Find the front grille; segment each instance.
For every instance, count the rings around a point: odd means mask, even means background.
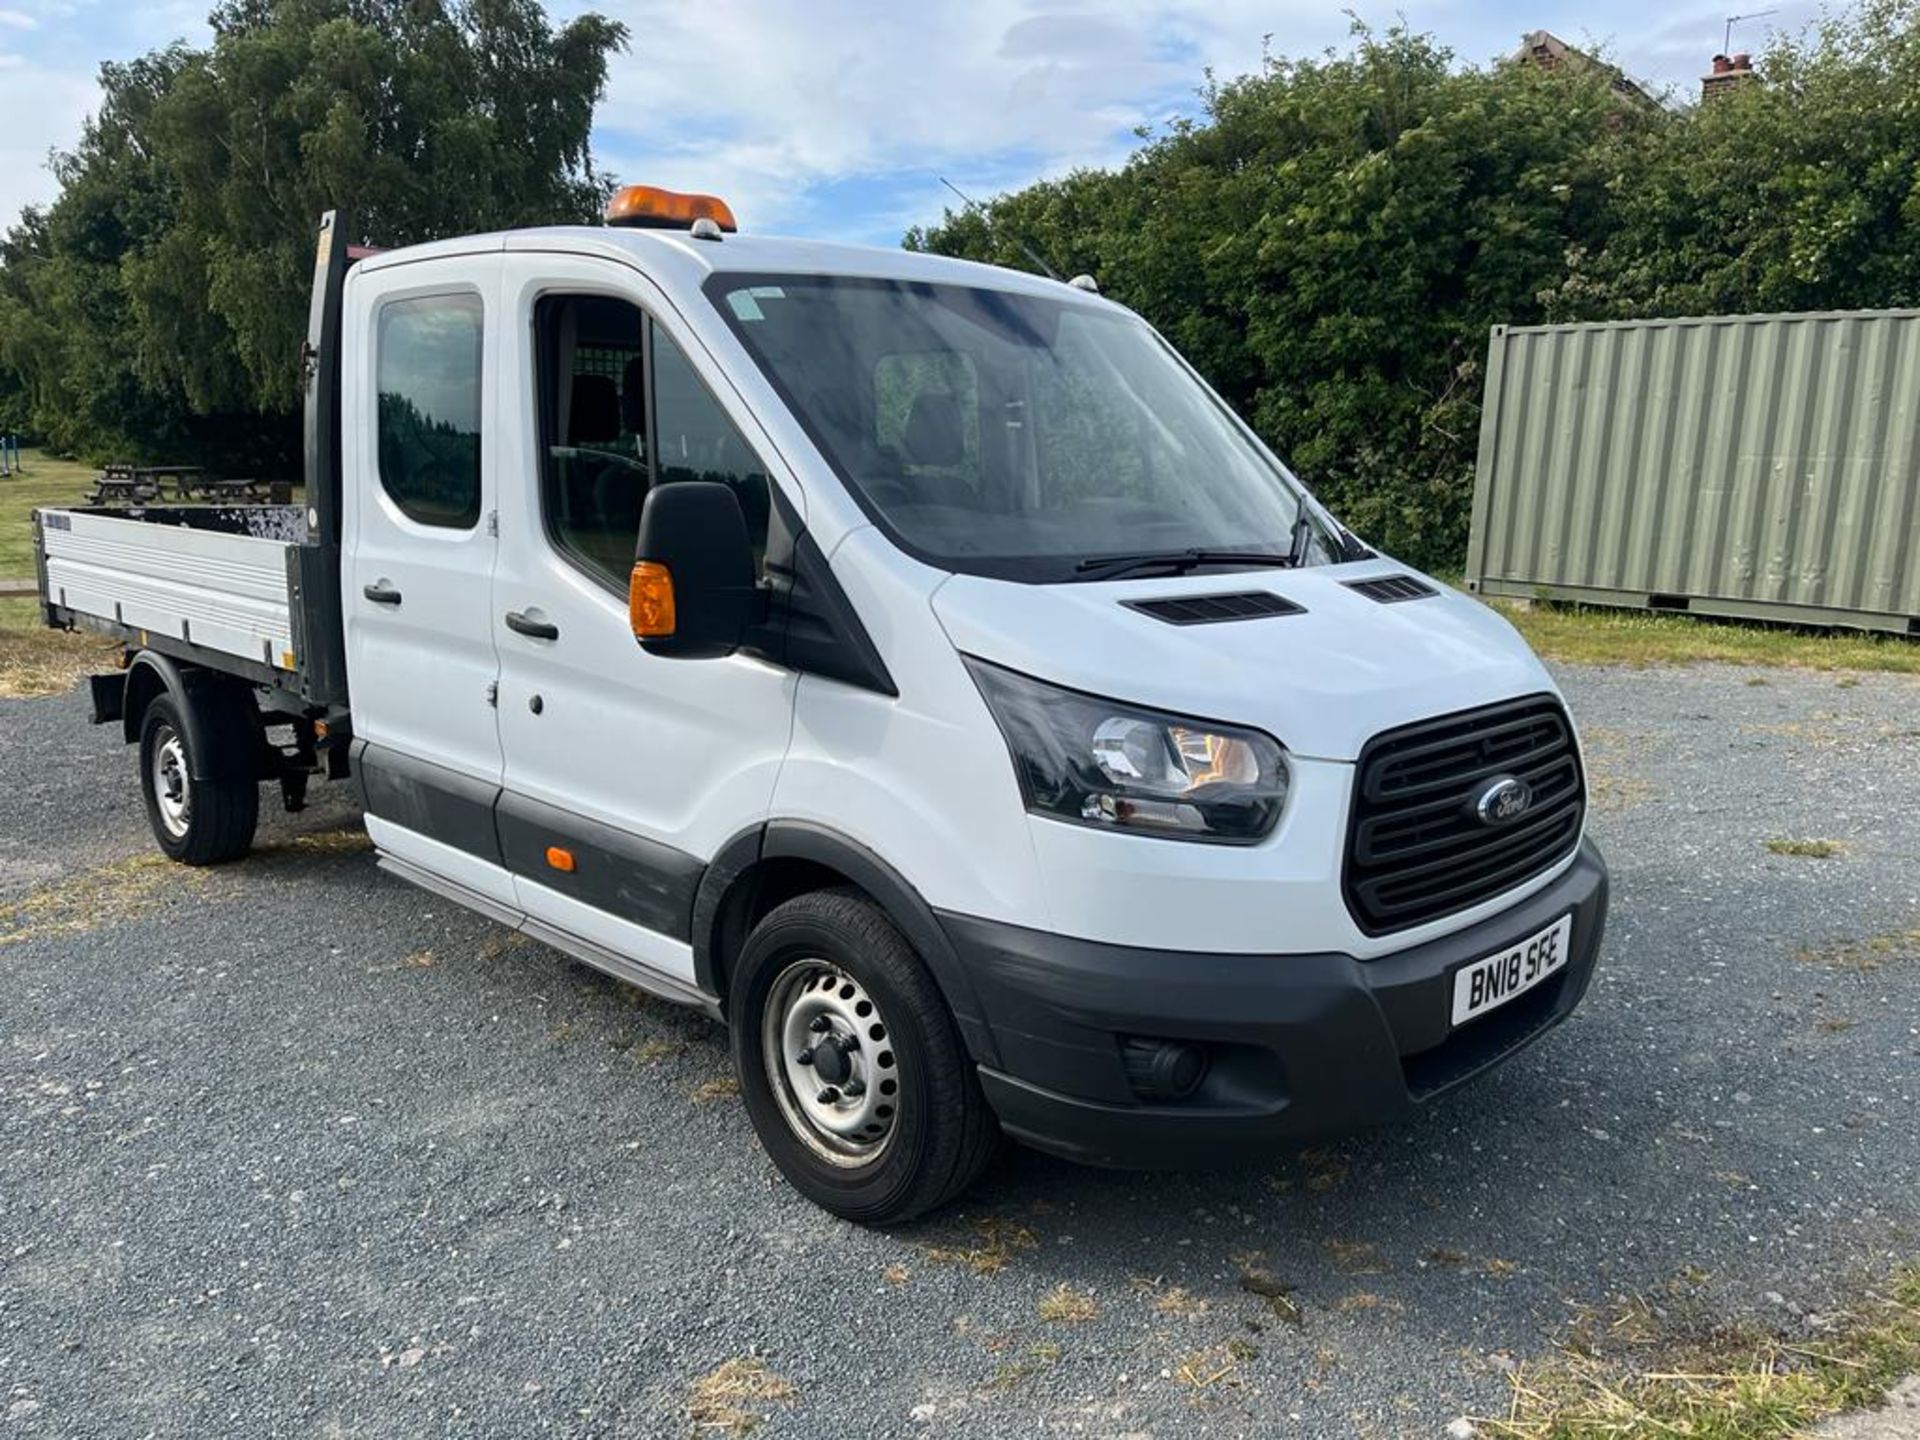
[[[1303,607],[1283,597],[1268,592],[1224,593],[1123,601],[1125,606],[1175,625],[1190,625],[1228,622],[1262,617],[1305,613]]]
[[[1359,759],[1344,883],[1347,904],[1358,925],[1371,936],[1426,923],[1494,897],[1550,869],[1578,843],[1585,807],[1584,781],[1571,729],[1563,708],[1549,696],[1536,696],[1425,721],[1383,733],[1368,742]],[[1531,787],[1532,804],[1520,817],[1503,824],[1486,824],[1476,814],[1476,802],[1493,780],[1510,775]]]

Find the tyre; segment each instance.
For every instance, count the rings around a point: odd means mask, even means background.
[[[965,1191],[990,1159],[999,1133],[951,1014],[937,986],[907,940],[878,907],[855,891],[833,890],[804,894],[777,907],[752,931],[733,970],[728,1005],[734,1058],[749,1115],[763,1145],[785,1177],[814,1203],[846,1219],[875,1225],[905,1221],[940,1206]]]
[[[161,850],[174,860],[193,865],[207,865],[237,859],[250,850],[258,820],[258,783],[251,779],[195,779],[196,758],[179,703],[170,693],[152,700],[143,719],[139,752],[142,784],[150,825]],[[232,727],[245,735],[245,726],[210,726],[217,735]]]

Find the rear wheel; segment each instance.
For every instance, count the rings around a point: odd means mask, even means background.
[[[179,702],[171,695],[162,695],[151,702],[142,723],[140,749],[141,778],[150,824],[159,846],[170,858],[192,865],[212,864],[239,858],[250,850],[258,820],[258,784],[250,779],[194,778],[199,767]]]
[[[822,1208],[864,1224],[902,1222],[955,1198],[976,1178],[992,1154],[998,1132],[956,1028],[938,988],[903,935],[871,901],[851,890],[804,894],[774,909],[749,936],[733,973],[729,1002],[733,1049],[749,1114],[764,1146],[787,1179]]]

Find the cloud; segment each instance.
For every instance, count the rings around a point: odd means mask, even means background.
[[[596,161],[623,179],[723,194],[748,227],[892,243],[909,224],[933,220],[954,201],[940,177],[981,198],[1080,166],[1117,164],[1138,145],[1133,129],[1194,113],[1205,69],[1225,78],[1258,69],[1265,45],[1278,55],[1303,56],[1346,45],[1349,22],[1344,8],[1318,0],[687,0],[549,0],[558,19],[591,7],[626,22],[632,51],[614,58],[594,137]],[[181,34],[205,44],[204,0],[115,8],[89,0],[0,0],[6,82],[0,85],[0,227],[20,203],[51,198],[46,151],[77,141],[82,117],[98,100],[91,76],[100,59],[136,56]],[[1724,10],[1707,0],[1615,0],[1611,10],[1583,0],[1356,0],[1369,23],[1431,30],[1467,64],[1510,52],[1523,31],[1545,25],[1576,45],[1607,47],[1634,77],[1689,97],[1722,37]],[[1780,14],[1740,26],[1736,47],[1761,50],[1769,26],[1797,28],[1818,0],[1781,0]]]
[[[1313,33],[1318,44],[1344,30],[1345,20],[1303,0],[1274,3],[1122,0],[1095,8],[1052,0],[927,0],[909,5],[864,0],[819,7],[764,0],[611,0],[602,7],[630,26],[633,51],[615,60],[599,124],[597,152],[624,179],[723,192],[754,228],[834,228],[809,195],[858,176],[886,176],[935,196],[942,173],[969,189],[991,190],[1084,164],[1112,163],[1133,147],[1132,129],[1188,107],[1205,62],[1240,71],[1258,64],[1261,35],[1283,21]]]
[[[1116,164],[1138,145],[1134,129],[1199,109],[1195,91],[1209,68],[1223,79],[1258,69],[1265,47],[1280,55],[1312,55],[1347,44],[1350,22],[1343,8],[1304,0],[954,0],[847,0],[801,5],[788,0],[601,0],[597,7],[629,24],[632,53],[615,59],[596,135],[596,155],[623,179],[722,193],[750,227],[892,241],[906,222],[934,219],[951,198],[938,177],[982,195],[1082,166]],[[1588,32],[1595,19],[1621,27],[1613,57],[1637,77],[1687,93],[1720,39],[1720,12],[1697,0],[1678,10],[1639,0],[1596,11],[1589,0],[1507,0],[1464,7],[1455,0],[1364,0],[1360,12],[1378,29],[1403,17],[1414,30],[1430,29],[1467,64],[1510,53],[1523,32],[1543,24],[1582,46],[1607,47]],[[854,190],[869,207],[857,212],[839,208]],[[1784,10],[1810,10],[1814,0],[1784,0]]]
[[[52,70],[37,64],[22,63],[18,55],[0,55],[0,68],[6,75],[0,86],[5,111],[0,117],[0,198],[0,225],[11,225],[22,206],[49,202],[57,193],[57,186],[46,164],[50,151],[70,146],[77,140],[84,117],[98,101],[98,92],[91,73]]]

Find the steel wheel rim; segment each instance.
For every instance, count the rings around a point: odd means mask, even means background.
[[[157,730],[152,762],[152,780],[157,809],[163,826],[169,835],[177,839],[186,837],[191,819],[192,795],[184,746],[177,732],[170,726],[163,725]]]
[[[762,1012],[762,1055],[770,1086],[789,1129],[816,1155],[840,1167],[868,1165],[886,1149],[898,1124],[899,1070],[893,1035],[876,1003],[857,980],[832,963],[812,957],[790,962],[775,979]]]

